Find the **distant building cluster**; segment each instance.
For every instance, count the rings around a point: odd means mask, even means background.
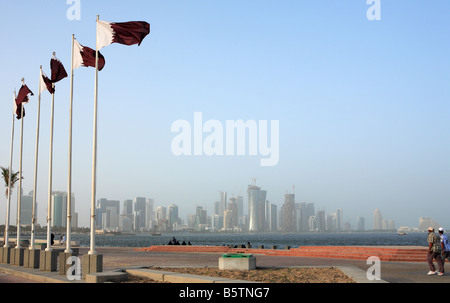
[[[97,229],[109,231],[135,232],[150,231],[180,231],[184,230],[225,232],[284,232],[288,233],[301,232],[335,232],[355,230],[365,231],[365,221],[364,217],[358,217],[356,228],[352,229],[350,223],[344,221],[342,209],[337,209],[334,213],[326,214],[324,210],[315,210],[315,203],[297,202],[294,193],[286,193],[281,208],[267,199],[267,191],[253,184],[248,186],[246,197],[240,195],[229,197],[227,192],[219,191],[218,201],[213,202],[213,211],[209,214],[203,206],[195,205],[195,213],[187,215],[186,221],[180,218],[177,204],[155,207],[153,199],[138,197],[133,200],[124,200],[122,211],[120,213],[120,201],[103,199],[98,200],[96,217]],[[245,197],[247,201],[247,208],[243,207]]]
[[[217,202],[213,202],[213,210],[211,214],[202,206],[195,205],[195,213],[191,214],[184,220],[179,217],[179,207],[175,203],[168,206],[155,206],[154,200],[150,198],[140,197],[123,201],[102,198],[97,201],[96,208],[96,229],[101,231],[120,232],[172,231],[190,230],[194,231],[237,232],[282,232],[286,233],[305,232],[331,232],[366,231],[365,217],[357,217],[355,228],[348,222],[344,222],[343,210],[339,208],[333,213],[327,213],[323,210],[316,210],[314,203],[302,202],[297,202],[295,193],[286,193],[281,208],[267,199],[267,191],[254,184],[247,187],[247,207],[244,207],[244,196],[240,195],[228,197],[228,193],[220,190]],[[51,200],[52,227],[66,227],[67,221],[67,192],[53,192]],[[31,225],[33,192],[22,196],[21,224],[24,226]],[[375,209],[373,215],[373,230],[395,230],[395,221],[383,218],[380,209]],[[418,230],[425,230],[430,226],[439,226],[430,218],[420,218]],[[72,194],[72,227],[78,227],[78,215],[75,211],[75,196]]]
[[[68,195],[67,192],[53,192],[51,196],[51,227],[67,227],[67,199]],[[33,207],[33,190],[27,195],[22,195],[21,200],[21,213],[20,218],[21,226],[31,226],[32,221]],[[78,227],[78,213],[75,212],[75,196],[76,195],[72,194],[71,205],[71,217],[72,228]],[[38,218],[37,206],[35,212],[35,217]]]

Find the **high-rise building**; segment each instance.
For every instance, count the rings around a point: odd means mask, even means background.
[[[258,231],[266,231],[266,201],[267,191],[265,190],[260,190],[258,200]]]
[[[51,202],[52,224],[52,227],[67,227],[67,192],[52,192]],[[71,213],[75,215],[75,197],[72,193],[71,206]],[[72,219],[72,227],[75,227],[75,223]]]
[[[146,213],[147,215],[146,208],[146,198],[142,197],[137,197],[135,198],[134,199],[134,212],[138,214],[140,218],[139,219],[139,225],[135,226],[135,230],[141,230],[146,228],[147,222]]]
[[[219,208],[218,213],[220,216],[224,216],[224,212],[227,208],[226,209],[227,197],[227,192],[224,192],[220,191],[219,194]]]
[[[176,223],[180,223],[179,221],[178,210],[178,206],[174,204],[170,204],[167,209],[168,215],[168,226],[170,230],[173,230],[173,225]]]
[[[318,210],[316,216],[317,226],[317,230],[321,232],[324,232],[326,229],[326,222],[325,211],[323,210]]]
[[[295,206],[295,194],[285,194],[285,198],[284,203],[282,207],[282,231],[285,232],[295,232],[296,230],[296,226],[295,213],[296,215]]]
[[[382,228],[382,217],[381,213],[379,209],[375,209],[373,215],[373,221],[374,219],[373,225],[373,229],[376,230],[381,230]]]
[[[343,212],[341,208],[340,208],[336,210],[336,214],[337,228],[338,231],[343,231],[343,226],[344,222],[343,216]]]
[[[270,208],[270,213],[268,217],[269,219],[269,231],[272,232],[276,232],[278,231],[277,212],[277,205],[270,203],[269,202]]]
[[[97,201],[96,219],[97,217],[97,225],[99,229],[118,230],[120,225],[119,221],[120,215],[120,201],[116,200],[109,200],[105,198],[102,198]]]
[[[252,232],[256,232],[260,230],[258,230],[259,212],[259,201],[260,187],[253,185],[249,185],[247,190],[248,196],[249,219],[249,231]]]
[[[21,226],[31,226],[32,217],[33,211],[33,191],[32,191],[27,195],[22,195],[21,200],[21,213],[20,218]],[[37,218],[37,213],[36,216]]]

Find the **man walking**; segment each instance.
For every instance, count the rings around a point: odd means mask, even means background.
[[[441,244],[442,254],[443,263],[445,264],[445,259],[448,259],[450,262],[450,244],[446,235],[444,235],[444,229],[441,227],[438,229],[441,240]]]
[[[428,231],[428,236],[427,240],[429,244],[429,247],[427,257],[427,262],[430,268],[428,275],[432,275],[436,273],[436,268],[433,262],[433,259],[436,259],[439,268],[438,275],[441,276],[444,274],[444,262],[441,257],[441,250],[442,252],[440,237],[434,232],[434,228],[429,226]]]

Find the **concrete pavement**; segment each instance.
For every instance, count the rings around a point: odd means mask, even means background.
[[[218,267],[218,261],[222,254],[218,253],[188,253],[166,252],[154,252],[136,251],[132,248],[98,248],[97,253],[103,255],[103,272],[109,272],[127,268],[175,266],[180,267]],[[365,275],[372,264],[367,264],[366,260],[357,260],[284,256],[256,255],[256,263],[258,268],[267,267],[286,267],[309,266],[315,267],[322,266],[330,267],[332,266],[341,268],[346,274],[352,277],[360,283],[370,283],[379,281],[369,281]],[[380,273],[381,282],[396,283],[450,283],[450,272],[442,276],[427,276],[428,266],[425,259],[423,262],[399,262],[381,261]],[[33,282],[42,283],[85,283],[85,280],[69,282],[66,276],[60,276],[57,272],[42,272],[37,269],[28,269],[7,264],[0,264],[0,283],[29,283]],[[80,255],[87,253],[88,248],[80,248]]]

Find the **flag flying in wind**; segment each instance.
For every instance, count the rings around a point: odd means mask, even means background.
[[[50,94],[54,94],[55,90],[52,82],[51,79],[49,79],[43,71],[41,68],[41,73],[39,89],[39,93],[43,93],[41,92],[47,89],[50,93]]]
[[[24,84],[23,83],[21,88],[22,89],[20,89],[15,101],[15,110],[17,117],[19,121],[22,117],[22,104],[28,103],[29,101],[28,95],[31,94],[32,97],[34,95],[30,89]],[[23,109],[23,117],[25,117],[25,109]]]
[[[136,21],[116,23],[103,21],[98,21],[97,28],[97,38],[98,36],[97,48],[98,50],[113,43],[117,43],[127,45],[132,45],[136,44],[140,45],[145,37],[150,33],[150,24],[146,22],[140,21]]]
[[[80,67],[81,66],[89,67],[93,67],[95,68],[96,55],[96,51],[88,47],[83,46],[79,44],[77,40],[74,40],[74,57],[73,68],[76,69]],[[104,68],[105,64],[105,59],[103,55],[99,52],[99,56],[98,69],[100,71]]]
[[[61,61],[57,58],[56,59],[55,53],[52,58],[50,63],[51,71],[51,81],[54,83],[58,82],[63,79],[67,77],[68,75]]]

